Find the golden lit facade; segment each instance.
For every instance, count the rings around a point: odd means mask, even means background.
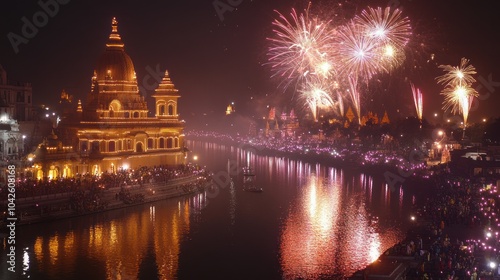
[[[149,117],[150,112],[144,97],[140,95],[133,63],[124,49],[124,45],[118,32],[117,21],[113,17],[112,30],[104,52],[98,60],[91,82],[91,90],[86,102],[78,102],[78,106],[70,116],[66,116],[59,126],[57,134],[64,143],[73,147],[79,156],[70,166],[71,171],[66,174],[82,174],[89,173],[96,175],[106,172],[113,173],[121,169],[136,168],[143,166],[166,165],[177,165],[185,163],[184,142],[183,128],[185,123],[180,120],[177,107],[179,95],[166,70],[164,77],[153,95],[155,100],[154,117]],[[47,177],[49,169],[43,163],[39,164],[43,172],[43,177]],[[57,170],[64,167],[51,163]]]

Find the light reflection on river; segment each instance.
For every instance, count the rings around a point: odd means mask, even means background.
[[[327,275],[349,275],[364,266],[376,260],[383,251],[392,244],[396,243],[401,236],[401,231],[397,229],[381,227],[378,223],[378,218],[369,214],[365,190],[366,184],[346,190],[343,180],[342,171],[332,168],[326,169],[326,175],[320,172],[324,169],[319,168],[319,172],[303,170],[308,175],[304,177],[304,184],[290,207],[288,215],[282,228],[281,241],[281,262],[285,278],[294,278],[311,279]],[[360,178],[364,180],[364,174]],[[368,188],[372,187],[370,183]]]
[[[227,178],[228,159],[235,185],[219,184],[216,191],[142,205],[49,223],[17,228],[18,274],[7,273],[6,254],[0,255],[0,279],[16,279],[29,277],[33,279],[289,279],[305,279],[345,277],[373,261],[388,248],[403,237],[402,224],[409,215],[412,197],[401,189],[392,192],[381,179],[354,172],[348,172],[326,166],[278,157],[262,156],[234,147],[188,140],[188,147],[192,155],[197,154],[199,163],[206,166],[222,179]],[[241,187],[243,166],[253,166],[257,175],[257,184],[265,190],[260,194],[244,192]],[[4,253],[7,245],[4,238],[2,247]]]

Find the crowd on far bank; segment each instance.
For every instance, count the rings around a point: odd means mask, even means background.
[[[21,179],[16,182],[16,199],[31,197],[37,197],[47,195],[53,195],[65,193],[74,193],[78,191],[86,191],[98,188],[103,189],[134,185],[142,186],[146,184],[159,183],[165,183],[172,179],[195,175],[208,175],[207,170],[196,165],[190,164],[175,167],[167,166],[161,166],[143,167],[136,169],[121,170],[115,173],[111,173],[105,172],[98,175],[85,174],[76,176],[72,178],[62,178],[51,180],[45,178],[44,180],[26,179]],[[5,197],[8,190],[5,187],[0,190],[0,194]]]
[[[497,217],[500,213],[500,208],[497,208],[500,198],[493,183],[484,181],[480,179],[468,179],[460,177],[440,176],[435,178],[435,193],[419,208],[418,219],[420,227],[414,228],[405,241],[397,244],[386,252],[386,255],[400,255],[413,256],[418,265],[408,270],[407,279],[494,279],[491,277],[499,275],[500,247],[500,224]]]

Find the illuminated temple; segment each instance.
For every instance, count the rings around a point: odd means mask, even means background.
[[[155,101],[154,116],[150,116],[150,111],[144,98],[140,94],[133,62],[124,49],[124,45],[118,32],[117,21],[113,17],[112,30],[104,52],[98,60],[91,82],[91,89],[86,102],[79,101],[77,107],[68,115],[64,116],[56,131],[40,144],[30,159],[35,169],[33,176],[39,179],[46,178],[72,177],[76,175],[89,173],[97,175],[103,172],[113,173],[121,169],[136,168],[143,166],[166,165],[178,165],[184,163],[185,157],[183,133],[184,122],[179,120],[178,107],[179,94],[171,80],[167,71],[152,96]]]

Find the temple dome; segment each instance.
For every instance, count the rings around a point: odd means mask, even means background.
[[[112,23],[112,30],[107,43],[105,52],[100,56],[95,69],[95,76],[97,80],[131,81],[132,82],[136,81],[136,76],[133,63],[131,59],[124,49],[124,45],[122,42],[117,30],[117,23],[116,18],[113,18]]]

